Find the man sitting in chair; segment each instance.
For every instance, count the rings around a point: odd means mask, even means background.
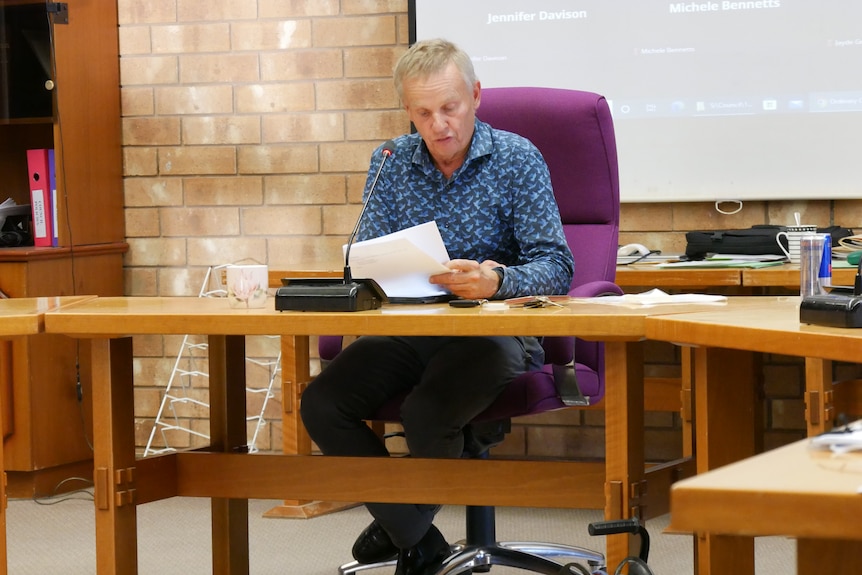
[[[563,294],[569,290],[574,268],[573,257],[565,239],[547,167],[539,151],[525,138],[495,129],[475,117],[482,93],[469,56],[447,40],[431,40],[415,43],[397,62],[394,73],[395,90],[418,133],[396,137],[394,154],[383,169],[358,237],[369,239],[435,220],[452,259],[446,265],[452,272],[434,275],[428,280],[459,296],[472,299],[503,299],[517,296]],[[302,393],[301,416],[308,433],[326,456],[389,456],[383,441],[365,424],[388,399],[407,391],[400,416],[409,450],[414,458],[460,458],[465,448],[464,428],[478,414],[488,407],[517,375],[543,366],[543,350],[535,337],[386,337],[364,336],[345,348]],[[367,503],[374,520],[357,539],[352,552],[359,563],[372,563],[397,558],[396,575],[421,575],[435,572],[449,553],[449,545],[433,523],[437,505]],[[373,152],[365,195],[383,156],[382,147]]]

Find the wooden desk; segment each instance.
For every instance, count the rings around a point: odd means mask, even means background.
[[[800,282],[800,269],[798,265],[785,264],[780,266],[754,269],[738,268],[716,268],[688,269],[660,268],[654,265],[643,265],[616,266],[616,284],[622,287],[652,287],[682,289],[707,289],[717,287],[735,287],[754,288],[781,287],[798,289]],[[856,270],[852,268],[833,268],[833,285],[853,285]]]
[[[621,287],[652,287],[700,290],[717,287],[740,287],[751,288],[782,287],[799,289],[799,266],[788,264],[773,267],[753,269],[739,268],[717,268],[689,269],[661,268],[655,265],[635,265],[617,267],[616,283]],[[832,268],[832,284],[837,285],[852,285],[857,270],[851,268]]]
[[[809,450],[809,440],[803,440],[677,483],[672,487],[672,510],[671,529],[732,535],[760,536],[773,535],[791,536],[798,539],[797,574],[820,573],[858,573],[862,563],[862,532],[858,528],[862,499],[859,489],[862,484],[862,455],[856,453],[835,458],[828,452]]]
[[[444,306],[400,306],[353,313],[276,312],[272,309],[232,310],[224,300],[201,298],[98,298],[46,314],[46,331],[91,339],[93,375],[97,564],[98,574],[128,575],[136,572],[136,505],[173,496],[213,497],[213,573],[248,573],[247,498],[293,498],[335,501],[362,501],[583,508],[604,495],[606,518],[643,516],[643,338],[646,320],[651,314],[685,312],[710,306],[660,306],[634,310],[587,302],[561,308],[517,309],[493,313]],[[244,335],[284,334],[299,341],[297,354],[308,351],[308,334],[335,335],[347,332],[362,335],[481,335],[485,334],[572,335],[606,342],[607,390],[605,399],[607,456],[606,464],[559,461],[524,461],[426,460],[410,458],[350,458],[236,453],[246,445]],[[182,334],[193,332],[209,335],[211,449],[135,460],[132,350],[130,334]],[[608,537],[608,560],[613,565],[630,552],[631,542],[626,534]],[[345,467],[351,470],[351,482],[343,481]]]
[[[798,312],[799,296],[781,297],[761,296],[737,299],[756,301],[759,305],[744,309],[740,306],[732,306],[722,312],[707,312],[647,318],[647,338],[695,346],[694,354],[695,374],[695,410],[697,454],[697,472],[701,473],[754,455],[755,408],[757,404],[753,352],[784,354],[810,358],[806,362],[815,362],[821,359],[862,363],[862,331],[800,324]],[[697,549],[698,574],[733,573],[737,575],[751,575],[753,571],[753,543],[750,538],[730,537],[704,533],[698,536]],[[829,389],[810,389],[817,382],[807,378],[807,397],[828,395]]]
[[[83,299],[75,297],[42,297],[32,298],[0,299],[0,381],[12,380],[12,349],[7,340],[42,333],[44,326],[44,316],[45,312],[59,308],[62,304]],[[0,574],[5,575],[7,571],[6,523],[6,512],[7,504],[5,471],[0,478]],[[0,429],[2,429],[3,404],[7,399],[0,394]],[[0,437],[0,462],[3,462],[3,441]]]
[[[61,298],[15,298],[13,299],[0,299],[0,337],[8,337],[32,335],[43,332],[45,311],[58,307]]]
[[[784,287],[798,290],[800,283],[800,269],[799,265],[787,264],[780,266],[756,269],[742,269],[742,285],[748,287]],[[833,268],[832,285],[853,286],[856,270],[855,268]]]
[[[786,264],[779,266],[755,269],[722,269],[718,268],[696,269],[664,269],[651,265],[617,266],[617,283],[622,287],[653,287],[682,289],[698,291],[719,287],[739,287],[733,292],[742,295],[761,295],[769,288],[784,288],[790,290],[798,290],[800,278],[799,265]],[[805,378],[807,391],[805,396],[806,408],[805,418],[808,436],[812,436],[830,429],[836,408],[836,399],[833,390],[833,375],[832,362],[826,359],[807,357],[806,361]],[[833,268],[833,285],[853,286],[856,268]],[[844,398],[845,408],[851,410],[860,402],[850,394]],[[684,370],[682,388],[690,388],[690,382],[685,380],[688,374]],[[687,351],[683,350],[683,357],[687,357]]]
[[[679,469],[671,462],[663,467],[655,468],[651,474],[655,479],[655,488],[649,491],[648,511],[647,518],[657,516],[666,512],[670,501],[666,498],[669,484],[679,476],[688,474],[692,471],[691,457],[693,449],[690,413],[690,377],[684,376],[676,393],[667,393],[667,379],[652,380],[647,378],[642,385],[646,386],[646,406],[655,411],[676,411],[682,413],[683,459],[686,465],[684,469]],[[282,335],[282,398],[283,402],[282,423],[282,448],[284,453],[297,454],[310,454],[312,450],[311,442],[300,420],[297,407],[303,390],[311,378],[308,362],[308,338],[297,338]],[[353,503],[313,500],[287,500],[265,513],[270,517],[308,518],[356,505]],[[269,287],[280,287],[282,278],[341,277],[343,272],[331,266],[327,269],[269,270]],[[689,356],[683,355],[683,372],[690,371]],[[738,270],[734,270],[733,281],[739,283]],[[727,277],[727,270],[714,270]],[[588,506],[595,508],[596,502]],[[596,500],[601,504],[602,498]]]
[[[628,287],[657,287],[663,289],[689,289],[700,290],[713,287],[734,287],[742,285],[742,277],[741,270],[737,268],[718,268],[686,269],[660,268],[655,265],[629,265],[616,267],[616,283],[624,289]]]
[[[665,289],[701,291],[716,287],[731,288],[750,292],[766,286],[779,286],[794,276],[797,286],[799,279],[799,266],[783,266],[753,270],[743,270],[739,268],[667,269],[651,265],[617,266],[616,281],[622,288],[643,287],[659,287]],[[284,405],[282,416],[282,448],[285,453],[311,454],[311,443],[300,421],[296,409],[302,390],[311,377],[305,357],[308,353],[308,349],[297,349],[307,343],[307,338],[298,340],[288,336],[282,338],[282,389]],[[679,392],[672,395],[675,401],[680,396],[682,405],[671,407],[663,404],[655,407],[659,409],[679,409],[681,414],[684,457],[690,457],[694,450],[691,413],[692,363],[688,349],[683,349]],[[267,512],[269,517],[311,517],[350,505],[327,501],[289,500]],[[324,267],[315,269],[308,266],[301,270],[269,270],[270,287],[280,286],[282,277],[340,277],[342,272],[334,262],[323,262]],[[811,434],[823,431],[831,419],[832,402],[831,395],[817,397],[813,391],[808,403],[821,408],[809,410],[806,420]],[[809,360],[806,378],[812,382],[812,389],[826,389],[831,382],[831,362],[822,360]],[[661,512],[663,502],[655,501],[652,507]],[[664,396],[647,392],[647,399]],[[648,379],[645,383],[649,391],[653,382]],[[663,489],[652,489],[653,496]],[[748,283],[744,285],[743,277],[748,277]],[[836,278],[836,283],[847,278]]]

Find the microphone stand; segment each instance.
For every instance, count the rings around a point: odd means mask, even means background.
[[[343,275],[344,283],[347,284],[352,282],[352,275],[349,262],[350,251],[365,214],[368,205],[377,185],[379,178],[387,159],[394,154],[394,143],[390,139],[383,147],[382,153],[383,157],[372,182],[369,192],[363,204],[359,215],[350,236],[345,250]]]
[[[283,286],[276,291],[275,300],[275,309],[279,311],[291,310],[296,311],[345,311],[349,312],[376,309],[386,300],[386,296],[375,280],[368,278],[354,280],[349,263],[350,250],[387,159],[394,154],[394,142],[390,140],[383,145],[383,156],[345,249],[343,279],[318,278],[282,279]]]

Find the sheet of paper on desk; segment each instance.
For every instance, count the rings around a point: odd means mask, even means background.
[[[753,255],[749,254],[712,254],[705,258],[707,261],[733,261],[737,262],[741,261],[752,262],[782,262],[786,259],[784,255],[768,254]]]
[[[351,249],[349,263],[354,278],[370,278],[375,279],[388,297],[420,297],[446,294],[446,291],[428,282],[428,278],[432,275],[450,271],[442,264],[450,259],[436,223],[432,221],[397,232],[369,240],[354,243]]]
[[[692,268],[723,268],[727,267],[746,268],[759,268],[776,266],[781,265],[786,262],[784,256],[772,255],[752,255],[716,254],[702,260],[671,262],[658,264],[657,267],[662,268],[675,268],[679,269]]]
[[[665,254],[658,253],[645,256],[639,254],[628,256],[617,256],[616,261],[616,265],[643,264],[656,264],[676,260],[680,257],[680,254]]]
[[[843,260],[839,259],[833,259],[832,264],[832,268],[857,268],[857,265],[852,264],[846,261],[846,259]]]
[[[716,295],[687,293],[675,294],[669,294],[659,289],[654,289],[649,291],[636,294],[624,294],[620,296],[608,296],[592,298],[576,299],[572,301],[580,301],[586,303],[596,303],[614,305],[620,305],[643,306],[686,303],[720,303],[728,301],[726,296]]]
[[[811,438],[811,447],[819,449],[828,449],[834,453],[839,454],[862,450],[862,428],[836,428]]]

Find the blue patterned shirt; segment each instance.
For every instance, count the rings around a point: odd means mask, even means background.
[[[395,139],[396,151],[386,162],[357,236],[362,241],[435,220],[451,259],[493,260],[506,265],[503,281],[495,297],[500,299],[528,295],[564,294],[569,290],[574,268],[573,258],[564,236],[547,166],[540,153],[531,142],[520,136],[496,129],[477,119],[472,142],[465,162],[448,180],[434,165],[426,147],[418,133],[401,136]],[[365,190],[366,195],[382,158],[382,146],[373,152]]]

